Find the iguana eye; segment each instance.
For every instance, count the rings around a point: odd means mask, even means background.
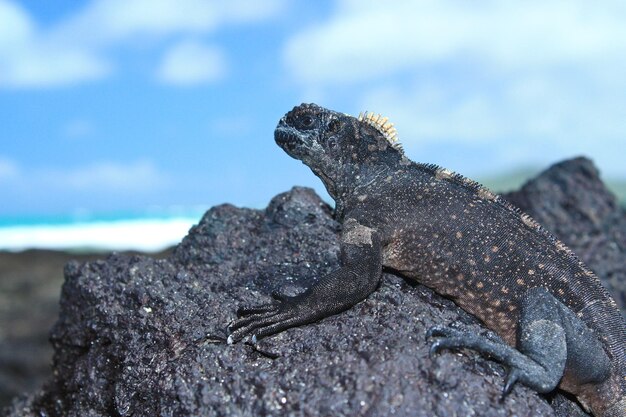
[[[312,126],[314,121],[313,117],[309,116],[310,115],[306,115],[301,118],[301,123],[303,127],[310,127]]]

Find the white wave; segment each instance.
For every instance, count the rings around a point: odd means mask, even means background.
[[[180,242],[192,226],[200,220],[196,218],[173,218],[171,219],[150,219],[107,221],[58,225],[32,225],[8,226],[0,228],[0,249],[15,251],[29,249],[40,249],[79,250],[83,249],[109,251],[133,250],[150,252],[162,250]]]

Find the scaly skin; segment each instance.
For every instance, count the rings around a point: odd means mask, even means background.
[[[378,285],[384,267],[432,288],[477,317],[504,339],[506,344],[496,343],[474,334],[446,327],[436,327],[429,330],[428,337],[437,337],[430,350],[433,354],[442,349],[467,347],[489,355],[509,367],[503,393],[507,394],[518,381],[540,392],[548,392],[558,387],[575,395],[583,406],[597,416],[626,417],[626,324],[615,304],[594,274],[563,244],[539,226],[535,221],[475,182],[441,168],[409,161],[398,147],[392,144],[384,127],[375,120],[361,120],[314,105],[302,105],[295,108],[280,120],[275,133],[276,142],[290,155],[308,165],[323,182],[336,203],[336,215],[343,225],[341,237],[341,268],[322,278],[312,287],[296,297],[285,297],[273,304],[240,311],[240,317],[230,328],[229,342],[234,343],[249,335],[254,340],[346,310],[367,297]]]

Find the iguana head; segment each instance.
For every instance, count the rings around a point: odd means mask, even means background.
[[[331,195],[335,198],[341,190],[349,187],[348,181],[354,183],[354,178],[368,168],[398,160],[402,155],[399,145],[395,143],[395,131],[390,123],[384,118],[367,113],[356,118],[348,115],[323,108],[314,104],[303,104],[294,108],[280,120],[275,131],[275,139],[278,145],[291,156],[300,160],[312,169],[315,174],[321,178]]]

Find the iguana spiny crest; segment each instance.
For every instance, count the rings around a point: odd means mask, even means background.
[[[393,123],[389,122],[388,118],[376,113],[370,112],[365,111],[360,113],[357,119],[362,122],[366,123],[373,127],[381,133],[393,147],[401,151],[402,151],[402,147],[398,140],[397,131]]]

